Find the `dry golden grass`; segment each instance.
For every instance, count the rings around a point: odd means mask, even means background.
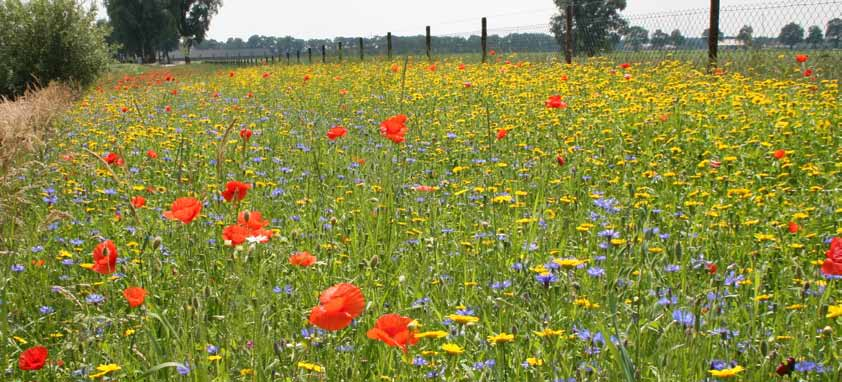
[[[28,90],[24,95],[14,100],[0,99],[0,226],[12,230],[21,223],[27,206],[33,202],[27,196],[32,194],[28,191],[39,186],[36,178],[26,176],[28,170],[43,166],[32,154],[46,147],[53,134],[58,118],[73,103],[74,93],[67,85],[51,84],[44,88]],[[10,232],[0,232],[0,250],[3,246],[3,235]]]

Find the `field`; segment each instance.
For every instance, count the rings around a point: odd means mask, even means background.
[[[0,358],[4,381],[377,381],[634,381],[770,380],[837,381],[842,379],[842,285],[842,217],[842,123],[838,80],[795,59],[784,55],[767,58],[774,75],[746,77],[731,69],[708,74],[678,61],[629,65],[600,59],[574,65],[502,58],[487,66],[449,57],[434,64],[419,59],[319,65],[188,66],[139,72],[133,67],[104,79],[72,108],[42,158],[46,168],[33,168],[17,180],[33,187],[22,224],[0,226]]]

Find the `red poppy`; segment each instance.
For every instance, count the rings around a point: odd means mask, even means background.
[[[253,230],[258,230],[263,228],[269,225],[269,221],[262,219],[261,213],[257,211],[244,211],[239,213],[238,218],[238,224],[249,228]]]
[[[507,136],[508,132],[506,129],[498,129],[496,135],[496,139],[499,140],[504,138]]]
[[[235,72],[231,71],[230,73],[229,71],[229,77],[233,77],[235,76]]]
[[[718,269],[717,265],[714,263],[710,262],[705,265],[705,266],[708,271],[708,273],[712,275],[716,273]]]
[[[359,288],[352,284],[348,283],[340,283],[329,288],[321,293],[319,300],[320,304],[312,309],[309,319],[310,323],[325,330],[334,331],[342,329],[348,326],[357,317],[361,314],[365,306],[365,299]]]
[[[251,185],[237,181],[230,181],[226,184],[226,188],[221,194],[225,200],[229,202],[233,200],[240,201],[245,198]]]
[[[185,198],[178,198],[173,202],[170,211],[163,211],[163,216],[171,220],[180,220],[183,224],[188,224],[194,220],[199,214],[202,208],[202,204],[198,199],[187,197]]]
[[[466,65],[463,63],[461,64],[459,64],[457,68],[459,70],[464,70],[466,69]]]
[[[156,159],[158,156],[158,155],[155,151],[150,149],[151,150],[148,150],[146,154],[148,158],[152,159]]]
[[[269,77],[270,75],[270,73],[266,72],[265,71],[262,75],[262,79],[263,77],[264,79]]]
[[[382,341],[391,347],[399,347],[403,352],[407,352],[407,345],[414,345],[419,341],[415,336],[415,332],[408,327],[413,319],[396,314],[385,314],[378,318],[374,327],[367,332],[367,337],[371,339]]]
[[[166,105],[165,108],[165,112],[169,112],[168,113],[172,111],[172,109],[170,105]]]
[[[566,161],[564,157],[560,155],[559,154],[556,158],[556,160],[559,166],[564,166],[566,163]]]
[[[123,158],[117,154],[113,152],[111,152],[105,156],[104,159],[107,163],[111,165],[115,164],[119,166],[123,166],[124,162]]]
[[[24,371],[39,370],[44,366],[49,354],[48,349],[42,346],[36,346],[26,350],[20,354],[18,362],[19,369]]]
[[[779,376],[783,376],[790,375],[794,369],[796,361],[793,357],[789,357],[776,368],[776,372]]]
[[[793,233],[793,234],[797,233],[799,229],[799,225],[797,223],[790,221],[788,224],[788,232]]]
[[[122,106],[120,109],[121,112],[124,113],[128,112],[129,108],[125,106]]]
[[[562,100],[560,95],[551,95],[545,103],[545,106],[548,108],[564,109],[568,107],[567,103]]]
[[[252,230],[245,226],[239,225],[230,225],[223,229],[222,235],[225,244],[229,246],[237,246],[243,244],[247,238],[251,236]]]
[[[338,138],[346,135],[348,131],[347,129],[341,126],[334,126],[327,131],[327,136],[330,140],[334,140]]]
[[[313,77],[309,74],[305,74],[303,78],[303,79],[305,82],[310,80]]]
[[[173,89],[172,91],[171,89],[171,94],[174,96],[178,94],[178,90],[177,89]]]
[[[620,66],[622,69],[627,69],[631,67],[631,64],[627,63],[624,63],[620,64]]]
[[[804,63],[808,61],[809,56],[804,54],[798,54],[800,55],[796,55],[795,58],[798,63]]]
[[[144,206],[146,201],[144,197],[140,196],[136,196],[131,199],[131,205],[135,208],[141,208]]]
[[[568,75],[565,74],[561,76],[561,80],[564,81],[568,81],[569,78]]]
[[[806,69],[803,74],[805,76],[803,77],[808,77],[812,76],[814,72],[813,71],[812,69]]]
[[[774,158],[779,160],[785,157],[786,155],[786,151],[782,149],[780,149],[773,152],[773,156]]]
[[[393,73],[397,73],[400,67],[397,63],[395,63],[391,65],[390,69]]]
[[[381,123],[380,128],[381,135],[394,142],[395,143],[401,143],[405,141],[405,137],[404,136],[408,130],[407,126],[405,124],[407,117],[403,113],[389,118]]]
[[[709,163],[710,167],[715,168],[719,168],[721,166],[721,162],[715,160],[711,160]]]
[[[490,49],[492,50],[489,50],[489,54],[490,56],[494,56],[496,55],[496,51],[494,49]]]
[[[296,266],[307,267],[314,264],[317,260],[317,258],[311,254],[305,251],[306,252],[297,252],[292,254],[288,259],[289,263]]]
[[[429,65],[427,69],[432,72],[435,72],[437,68],[436,64],[432,64],[430,65]]]
[[[415,190],[421,192],[431,192],[435,191],[435,188],[431,186],[421,185],[415,187]]]
[[[463,84],[465,88],[469,88],[472,87],[472,83],[470,82],[464,82],[464,84]]]
[[[838,237],[834,237],[831,241],[830,246],[826,254],[826,258],[823,263],[821,270],[824,275],[833,276],[842,276],[842,238]]]
[[[246,128],[247,129],[242,129],[239,134],[241,138],[247,141],[252,137],[253,133],[251,130]]]
[[[340,89],[339,92],[340,95],[346,95],[348,94],[348,90],[346,89]]]
[[[129,287],[124,290],[123,294],[129,305],[133,308],[137,307],[143,304],[147,292],[144,288],[140,287]]]
[[[93,251],[93,256],[94,264],[92,268],[95,272],[102,274],[110,274],[116,271],[116,263],[118,255],[115,244],[110,240],[106,240],[95,247]]]

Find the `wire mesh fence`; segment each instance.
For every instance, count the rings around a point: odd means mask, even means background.
[[[607,57],[612,60],[633,62],[675,59],[692,62],[701,66],[709,64],[712,14],[715,9],[703,8],[644,14],[631,14],[603,12],[601,7],[609,8],[614,0],[568,0],[568,7],[564,7],[546,24],[497,27],[491,18],[488,28],[482,28],[479,18],[471,23],[477,28],[457,33],[438,33],[437,25],[418,29],[418,33],[403,33],[399,36],[387,32],[380,35],[313,40],[256,36],[243,43],[244,47],[265,49],[263,55],[290,63],[337,62],[409,55],[440,57],[453,54],[468,55],[475,58],[489,56],[496,60],[513,55],[529,55],[548,60],[562,60],[569,45],[572,60],[583,61],[595,56]],[[750,5],[733,5],[719,8],[715,50],[719,66],[752,70],[769,62],[769,58],[796,52],[810,55],[812,65],[829,73],[842,74],[842,0],[782,0]]]

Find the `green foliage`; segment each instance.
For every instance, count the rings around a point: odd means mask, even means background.
[[[52,81],[74,82],[84,85],[91,83],[106,69],[110,61],[110,50],[104,39],[108,31],[95,23],[97,10],[85,8],[74,0],[34,0],[23,2],[19,0],[0,0],[0,95],[9,96],[20,95],[28,85],[37,83],[46,84]]]
[[[808,30],[808,35],[805,41],[807,43],[814,47],[815,47],[823,43],[824,37],[821,29],[819,26],[813,25]]]
[[[658,29],[651,35],[651,43],[653,47],[657,48],[661,48],[670,43],[670,35],[667,34],[660,29]]]
[[[672,44],[677,47],[683,46],[686,40],[686,39],[682,34],[680,30],[676,29],[671,32],[670,37]]]
[[[784,26],[781,30],[778,40],[783,44],[788,46],[792,48],[797,44],[801,43],[804,39],[804,30],[801,26],[796,23],[792,22]]]
[[[572,2],[573,17],[572,33],[574,37],[573,42],[574,52],[583,52],[590,57],[595,55],[599,52],[610,51],[620,39],[621,33],[627,26],[627,22],[618,13],[626,8],[626,0],[598,0],[600,1]],[[570,0],[554,0],[561,12],[551,18],[551,30],[560,45],[565,46],[565,14],[567,7],[571,2]]]
[[[753,28],[749,25],[744,25],[739,31],[736,37],[737,40],[743,42],[746,47],[751,46],[752,41],[753,37]]]
[[[640,49],[643,45],[649,41],[648,32],[645,28],[638,26],[633,26],[628,29],[625,34],[625,43],[631,46],[635,51]]]
[[[105,4],[113,31],[112,36],[113,40],[121,44],[121,53],[142,57],[144,62],[155,62],[155,52],[163,50],[167,51],[178,46],[178,32],[175,25],[175,20],[167,9],[168,0],[106,0]]]
[[[222,4],[222,0],[170,0],[170,12],[175,21],[175,25],[179,35],[182,38],[189,55],[189,51],[193,45],[203,42],[210,24],[211,18],[217,13]]]

